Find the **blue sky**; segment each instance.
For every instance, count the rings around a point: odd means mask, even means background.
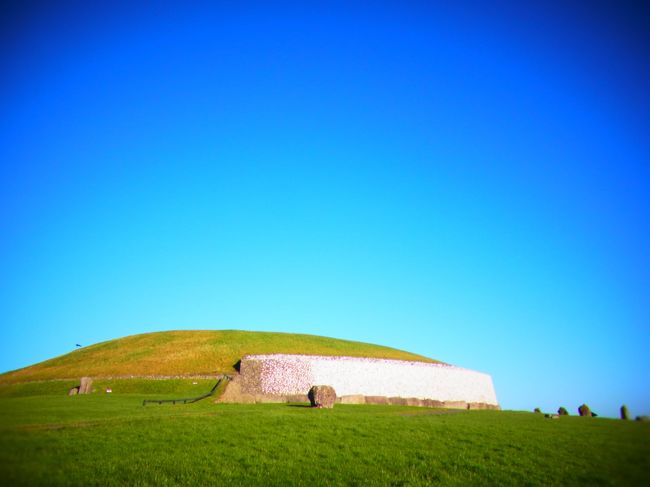
[[[5,7],[0,36],[0,370],[10,370],[68,352],[78,343],[89,344],[130,334],[171,329],[243,329],[311,333],[393,346],[492,374],[501,404],[507,409],[574,409],[585,400],[598,413],[615,416],[622,402],[635,414],[649,413],[650,273],[650,121],[648,12],[626,2],[493,2],[459,2],[454,8],[419,2],[390,2],[319,7],[300,5],[168,4],[154,8],[134,3],[99,7],[75,2],[47,5]]]

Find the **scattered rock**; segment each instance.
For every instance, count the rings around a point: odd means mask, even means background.
[[[561,416],[568,416],[569,414],[566,408],[562,407],[561,406],[558,410],[558,415]]]
[[[593,415],[589,407],[585,403],[578,408],[579,415],[582,417],[589,417],[593,416]]]
[[[552,419],[559,419],[560,416],[557,414],[544,414],[545,418]]]
[[[79,386],[78,386],[71,388],[68,392],[68,396],[70,396],[77,395],[79,392]]]
[[[620,409],[620,418],[624,420],[626,420],[630,419],[630,417],[628,409],[626,405],[622,405]]]
[[[643,416],[637,416],[635,421],[646,422],[650,421],[650,416],[645,416],[645,415]]]
[[[308,394],[309,399],[311,403],[312,407],[323,408],[333,408],[336,401],[336,393],[334,389],[330,386],[326,385],[318,385],[316,386],[312,386]]]
[[[92,379],[89,377],[82,377],[81,379],[81,383],[79,387],[79,394],[88,394],[92,392],[91,385],[92,387]]]

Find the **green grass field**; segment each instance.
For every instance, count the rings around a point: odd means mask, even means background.
[[[312,335],[268,332],[255,332],[232,330],[199,330],[195,331],[174,331],[150,333],[130,336],[95,344],[75,350],[67,354],[27,367],[0,375],[0,384],[62,379],[77,379],[82,376],[101,377],[214,375],[235,372],[235,365],[245,354],[260,354],[275,353],[352,356],[435,362],[435,360],[412,353],[383,346]]]
[[[142,405],[142,399],[208,391],[212,383],[152,381],[148,394],[121,393],[66,397],[57,390],[5,386],[0,397],[0,477],[5,485],[399,485],[650,485],[650,424],[609,419],[569,417],[553,420],[531,413],[488,411],[456,411],[394,406],[338,405],[332,410],[312,409],[299,404],[229,405],[204,401],[189,405]]]
[[[387,347],[307,335],[230,331],[182,331],[143,334],[96,344],[26,368],[0,375],[0,479],[3,485],[483,485],[650,485],[650,424],[597,418],[564,417],[555,421],[533,413],[486,411],[456,411],[396,406],[338,405],[332,410],[311,409],[304,404],[215,405],[213,397],[194,404],[142,404],[144,399],[187,398],[201,395],[213,388],[218,373],[233,373],[235,363],[246,353],[292,353],[359,356],[428,361],[434,360]],[[93,376],[94,394],[68,397],[66,391],[78,384],[80,376]],[[175,379],[152,380],[162,376],[180,376]],[[102,392],[110,386],[112,394]],[[203,375],[213,378],[188,378]]]

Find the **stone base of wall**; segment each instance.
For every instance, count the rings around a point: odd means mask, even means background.
[[[337,398],[337,402],[344,404],[373,404],[396,405],[435,408],[458,409],[483,410],[500,410],[500,406],[484,403],[468,403],[464,401],[440,401],[428,399],[394,397],[376,396],[350,395]]]
[[[342,404],[364,404],[387,405],[397,405],[435,408],[481,410],[500,410],[500,406],[484,403],[468,403],[464,401],[440,401],[428,399],[376,396],[367,396],[356,394],[337,397],[336,402]],[[243,392],[241,376],[235,376],[228,384],[226,389],[216,402],[221,403],[237,403],[241,404],[268,403],[310,403],[306,394],[279,395],[265,394],[255,394]]]
[[[363,395],[349,395],[345,396],[337,397],[337,402],[343,404],[366,404],[366,397]]]

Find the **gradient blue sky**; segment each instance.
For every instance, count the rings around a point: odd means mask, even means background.
[[[286,3],[263,6],[237,2],[149,7],[132,2],[99,7],[77,2],[4,6],[0,29],[0,371],[7,371],[71,351],[75,346],[142,332],[177,329],[243,329],[309,333],[390,345],[492,374],[501,404],[507,409],[574,409],[584,401],[600,414],[615,415],[623,402],[636,414],[649,413],[650,275],[650,44],[647,12],[624,2],[500,2],[462,2],[453,7],[400,2],[312,7]]]

